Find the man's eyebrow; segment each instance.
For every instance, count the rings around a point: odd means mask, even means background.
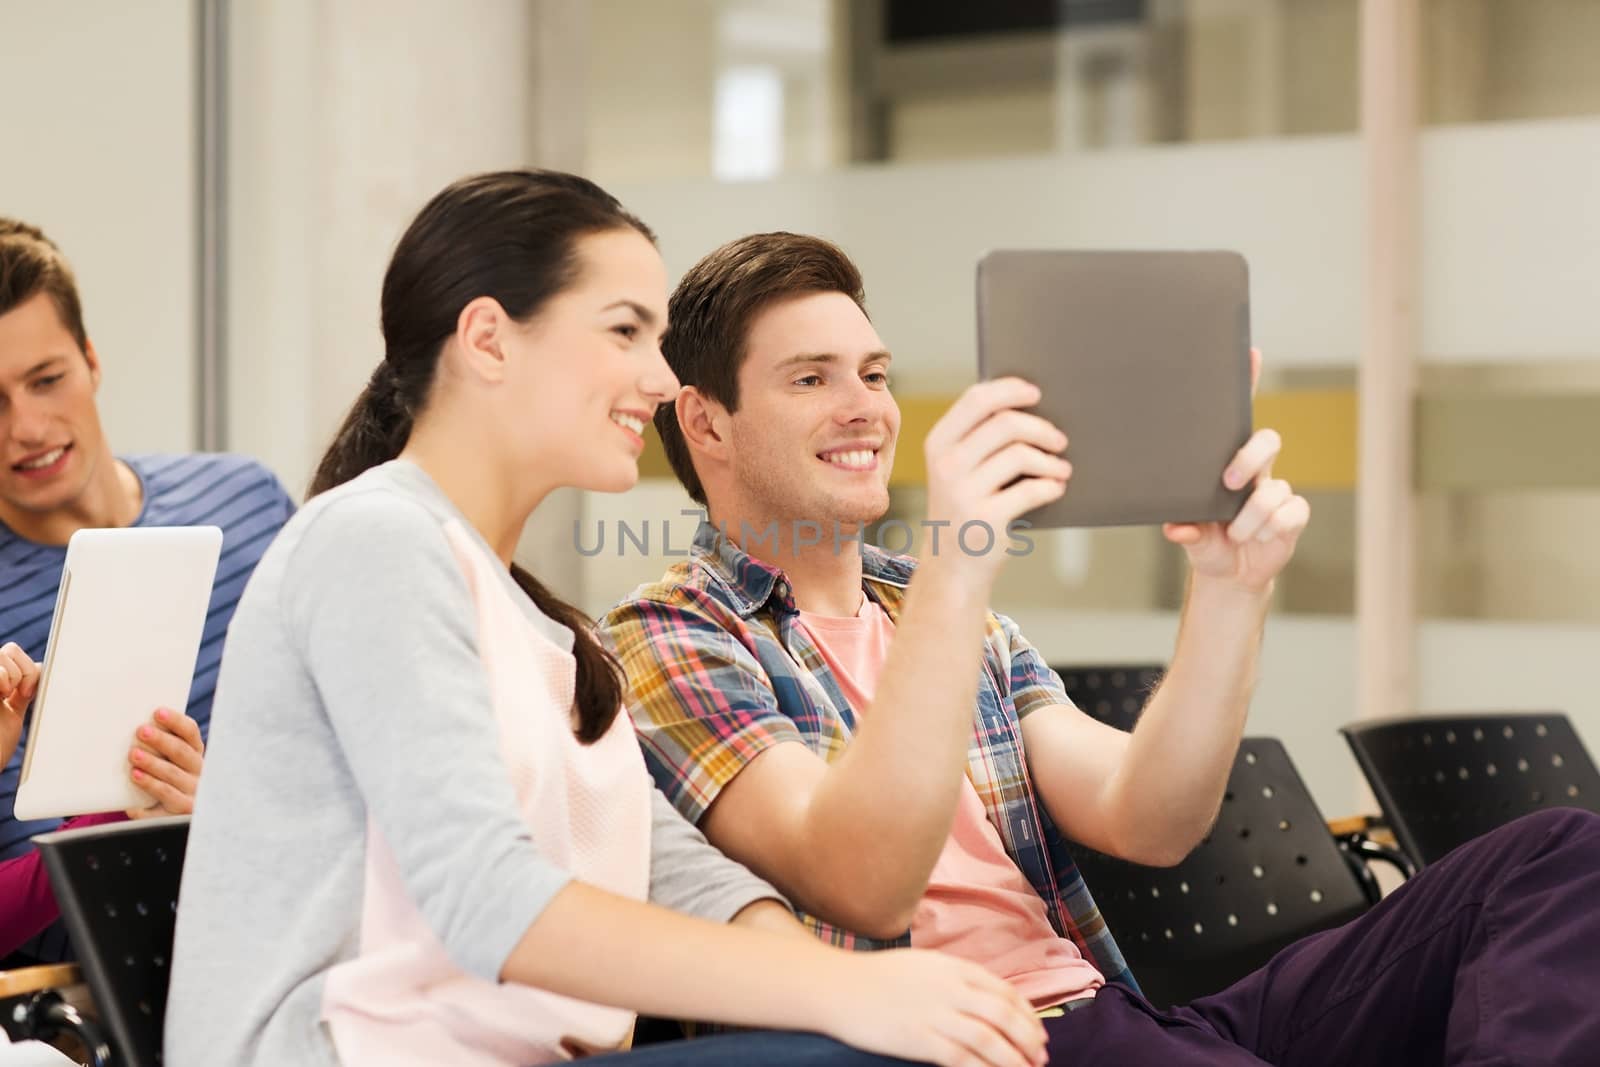
[[[25,382],[46,371],[53,369],[69,358],[66,354],[55,354],[47,357],[22,372],[17,378],[17,382]]]
[[[786,357],[777,364],[776,371],[782,372],[794,367],[810,364],[831,364],[839,361],[839,357],[831,353],[801,353]]]
[[[47,357],[24,372],[22,378],[27,378],[47,369],[67,358],[65,355],[58,354]]]
[[[811,364],[821,364],[826,365],[842,362],[841,356],[830,352],[814,352],[791,355],[780,361],[775,368],[779,373],[797,366]],[[865,354],[859,362],[864,365],[877,362],[886,364],[892,361],[892,356],[887,350],[879,350]]]

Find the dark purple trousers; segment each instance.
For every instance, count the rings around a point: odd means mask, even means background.
[[[1163,1014],[1120,986],[1107,987],[1088,1006],[1047,1021],[1052,1062],[1065,1065],[1279,1065],[1283,1067],[1466,1065],[1600,1065],[1600,816],[1567,808],[1533,814],[1458,848],[1346,926],[1304,938],[1228,989]]]

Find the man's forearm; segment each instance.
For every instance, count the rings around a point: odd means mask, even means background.
[[[973,728],[987,614],[987,591],[930,560],[912,582],[872,704],[862,716],[850,747],[829,769],[814,797],[809,817],[819,858],[818,885],[843,886],[875,915],[879,934],[909,918],[949,837]]]
[[[1193,848],[1215,819],[1242,733],[1254,686],[1270,590],[1258,593],[1196,579],[1191,582],[1171,665],[1136,727],[1121,765],[1109,784],[1113,795],[1107,809],[1119,813],[1119,833],[1129,853],[1157,862],[1176,863]]]

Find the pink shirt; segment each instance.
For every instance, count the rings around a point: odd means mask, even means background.
[[[971,782],[964,777],[951,834],[935,866],[912,923],[911,940],[914,947],[938,950],[976,962],[1011,982],[1039,1008],[1092,994],[1104,980],[1071,941],[1058,936],[1048,922],[1045,905],[1007,854]],[[800,612],[800,620],[815,641],[853,711],[860,717],[869,706],[896,627],[881,607],[865,597],[856,617],[840,618]]]

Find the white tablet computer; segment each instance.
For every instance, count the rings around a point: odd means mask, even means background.
[[[222,531],[214,526],[80,530],[70,539],[39,685],[32,706],[15,813],[20,820],[54,818],[148,806],[152,800],[130,782],[128,756],[136,730],[159,706],[182,711],[187,704],[222,542]]]
[[[1040,385],[1043,397],[1035,410],[1066,432],[1073,472],[1064,497],[1024,517],[1035,527],[1122,525],[1232,520],[1244,503],[1249,489],[1230,491],[1222,483],[1223,469],[1251,434],[1249,293],[1247,264],[1238,253],[1219,251],[1017,251],[993,251],[980,262],[977,273],[980,379],[1017,375]]]

